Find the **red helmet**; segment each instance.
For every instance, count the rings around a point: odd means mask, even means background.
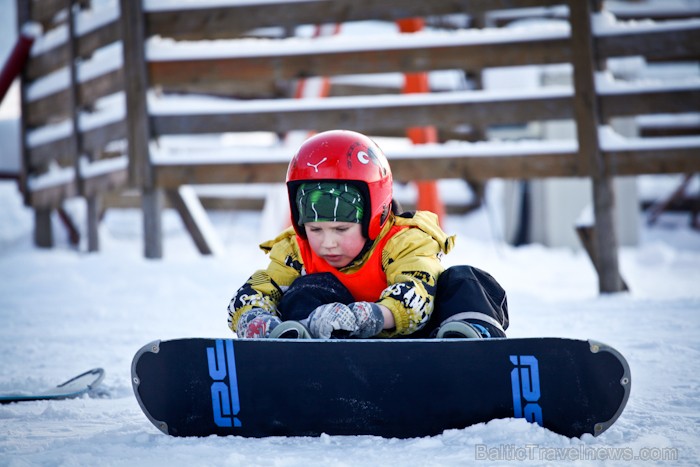
[[[352,182],[363,193],[366,205],[364,212],[370,215],[363,215],[363,233],[370,241],[377,237],[388,217],[391,207],[393,182],[391,170],[383,152],[370,138],[357,132],[342,130],[333,130],[316,134],[303,143],[290,163],[286,177],[293,225],[298,235],[305,237],[304,229],[297,225],[298,211],[295,201],[297,188],[303,183],[309,181],[331,181],[340,180]]]

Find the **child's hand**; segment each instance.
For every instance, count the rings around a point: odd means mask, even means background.
[[[366,302],[356,302],[350,304],[349,307],[357,319],[357,329],[351,334],[355,337],[362,338],[368,338],[376,335],[380,333],[384,326],[384,317],[381,308],[376,303]]]
[[[356,302],[349,305],[338,303],[331,303],[317,307],[308,318],[308,327],[312,337],[327,339],[332,336],[337,337],[345,336],[361,338],[373,337],[383,329],[384,319],[381,311],[377,304],[366,302]]]
[[[254,308],[241,314],[237,324],[236,332],[239,338],[265,338],[269,337],[270,333],[281,321],[278,317],[271,313],[267,312],[260,308]]]

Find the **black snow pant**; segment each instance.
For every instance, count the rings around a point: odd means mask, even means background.
[[[478,325],[487,330],[490,337],[504,337],[509,322],[506,293],[497,281],[489,274],[475,267],[464,265],[449,267],[439,276],[434,310],[430,319],[424,327],[411,335],[403,336],[409,338],[427,338],[435,335],[440,325],[453,320],[461,320]],[[301,320],[307,318],[314,309],[321,305],[336,302],[347,304],[355,301],[352,295],[336,277],[329,273],[304,275],[294,281],[285,293],[279,304],[279,308],[282,320]]]

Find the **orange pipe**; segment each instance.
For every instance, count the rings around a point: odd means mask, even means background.
[[[441,200],[436,181],[416,181],[415,183],[418,192],[417,209],[431,211],[437,215],[442,226],[445,215],[445,211],[444,204]],[[405,73],[402,93],[426,93],[430,92],[428,77],[427,72],[420,72],[418,73]],[[413,144],[426,144],[438,142],[437,129],[433,126],[426,126],[422,127],[411,127],[406,130],[407,137],[411,140]],[[397,21],[399,29],[402,33],[413,33],[422,30],[424,25],[424,18],[408,18]]]

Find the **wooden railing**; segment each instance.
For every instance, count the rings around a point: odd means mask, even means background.
[[[85,1],[34,0],[18,3],[20,23],[35,21],[44,24],[45,34],[36,42],[22,81],[25,202],[37,210],[36,243],[51,245],[49,213],[69,197],[82,196],[88,200],[89,250],[98,249],[97,227],[103,195],[130,187],[139,191],[144,212],[145,256],[162,257],[160,218],[163,192],[184,217],[201,252],[212,251],[199,233],[179,188],[197,184],[282,182],[292,150],[270,150],[260,156],[233,153],[224,157],[161,158],[152,153],[152,142],[166,136],[234,132],[350,129],[376,136],[405,134],[405,128],[430,125],[437,128],[442,140],[462,137],[468,142],[417,146],[405,151],[387,151],[397,181],[456,178],[479,182],[495,178],[587,177],[593,181],[595,253],[602,292],[621,290],[612,209],[612,178],[619,175],[697,172],[700,168],[699,136],[611,141],[600,138],[601,128],[615,118],[654,114],[697,112],[700,107],[700,84],[696,75],[684,83],[596,85],[594,78],[613,57],[641,56],[648,61],[697,62],[700,57],[700,12],[676,12],[674,21],[591,26],[592,19],[604,18],[605,2],[533,0],[341,0],[257,3],[168,11],[144,10],[141,2],[124,0],[112,10],[90,11]],[[397,94],[368,99],[372,91],[309,101],[289,99],[292,82],[303,77],[458,70],[477,78],[484,69],[504,66],[571,64],[573,83],[534,91],[493,92],[487,89],[459,89],[427,94]],[[283,33],[277,38],[260,39],[260,27],[287,32],[300,25],[371,20],[393,21],[420,16],[436,22],[456,14],[461,22],[450,31],[428,31],[406,35],[354,37],[352,43],[337,37],[306,39]],[[497,125],[519,125],[552,120],[576,121],[576,141],[505,144],[484,140],[484,130]],[[543,14],[561,18],[559,28],[482,27],[496,10],[518,9],[531,15],[536,6]],[[166,107],[166,97],[176,93],[216,95],[219,101],[204,109]],[[226,40],[230,47],[217,51],[211,40]]]

